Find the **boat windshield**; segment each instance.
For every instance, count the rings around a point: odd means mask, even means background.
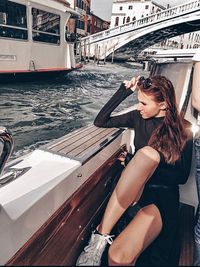
[[[162,75],[166,76],[169,80],[171,80],[174,86],[176,92],[176,96],[177,102],[179,105],[179,109],[183,112],[185,112],[189,99],[191,91],[191,76],[193,64],[192,62],[168,62],[164,63],[161,63],[156,65],[156,69],[154,70],[152,74],[155,75]]]

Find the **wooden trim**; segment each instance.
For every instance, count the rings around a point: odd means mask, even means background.
[[[63,148],[58,151],[67,155],[70,153],[74,155],[74,156],[78,154],[81,149],[84,150],[85,150],[92,145],[90,144],[95,144],[100,140],[105,137],[113,131],[113,129],[109,129],[99,128],[101,129],[96,129],[95,131],[88,133],[86,133],[86,136],[79,138],[80,139],[74,141],[74,139],[71,140],[70,138],[69,142],[71,143],[66,142],[64,147]]]
[[[180,230],[181,246],[180,251],[179,266],[191,266],[193,265],[194,255],[194,216],[195,208],[192,206],[184,204],[181,204],[180,213]]]
[[[70,140],[71,139],[71,143],[73,143],[73,141],[72,140],[75,139],[75,141],[79,139],[80,138],[76,137],[80,135],[85,136],[85,132],[89,131],[88,130],[92,131],[95,130],[95,127],[92,125],[84,127],[83,127],[77,130],[67,134],[68,135],[63,136],[59,139],[58,139],[51,143],[46,145],[45,147],[49,150],[55,151],[57,152],[64,147],[65,147],[65,142]]]

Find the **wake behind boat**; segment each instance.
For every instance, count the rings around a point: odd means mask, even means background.
[[[30,0],[18,0],[14,1],[2,0],[0,4],[0,81],[15,79],[17,78],[22,79],[36,78],[45,76],[48,77],[56,74],[68,72],[81,66],[80,62],[76,62],[74,51],[74,43],[75,39],[69,38],[67,31],[66,24],[70,17],[71,16],[78,16],[77,12],[73,10],[62,1],[46,0]]]
[[[94,229],[99,222],[113,187],[113,181],[118,178],[122,170],[122,166],[116,157],[124,150],[134,153],[132,141],[135,131],[130,129],[100,128],[91,125],[75,131],[26,155],[9,162],[6,166],[0,180],[1,184],[0,191],[0,203],[1,207],[0,214],[0,242],[1,246],[0,259],[0,264],[15,265],[74,265],[80,253],[87,242],[92,229]],[[190,102],[192,72],[194,64],[191,59],[192,55],[186,59],[182,55],[176,56],[176,61],[170,60],[155,63],[150,74],[162,74],[168,77],[173,82],[176,92],[179,108],[190,123],[195,127],[196,119]],[[181,246],[178,258],[179,265],[193,265],[193,229],[195,210],[198,204],[193,167],[187,183],[180,186],[181,200],[181,207],[180,211],[181,223],[181,235]],[[131,111],[128,109],[123,112]]]

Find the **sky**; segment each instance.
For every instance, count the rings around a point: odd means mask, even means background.
[[[91,11],[95,12],[93,13],[105,20],[111,21],[110,20],[112,9],[112,0],[91,0]],[[164,6],[168,6],[166,5],[169,4],[172,6],[173,6],[185,3],[186,2],[188,2],[188,0],[155,0],[153,1]]]

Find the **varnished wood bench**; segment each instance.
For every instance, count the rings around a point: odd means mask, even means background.
[[[83,164],[85,163],[92,157],[99,152],[105,147],[119,136],[123,131],[122,129],[110,128],[109,129],[103,128],[99,128],[95,126],[91,125],[92,126],[87,126],[80,129],[65,136],[46,146],[45,149],[51,152],[57,153],[79,161]]]

